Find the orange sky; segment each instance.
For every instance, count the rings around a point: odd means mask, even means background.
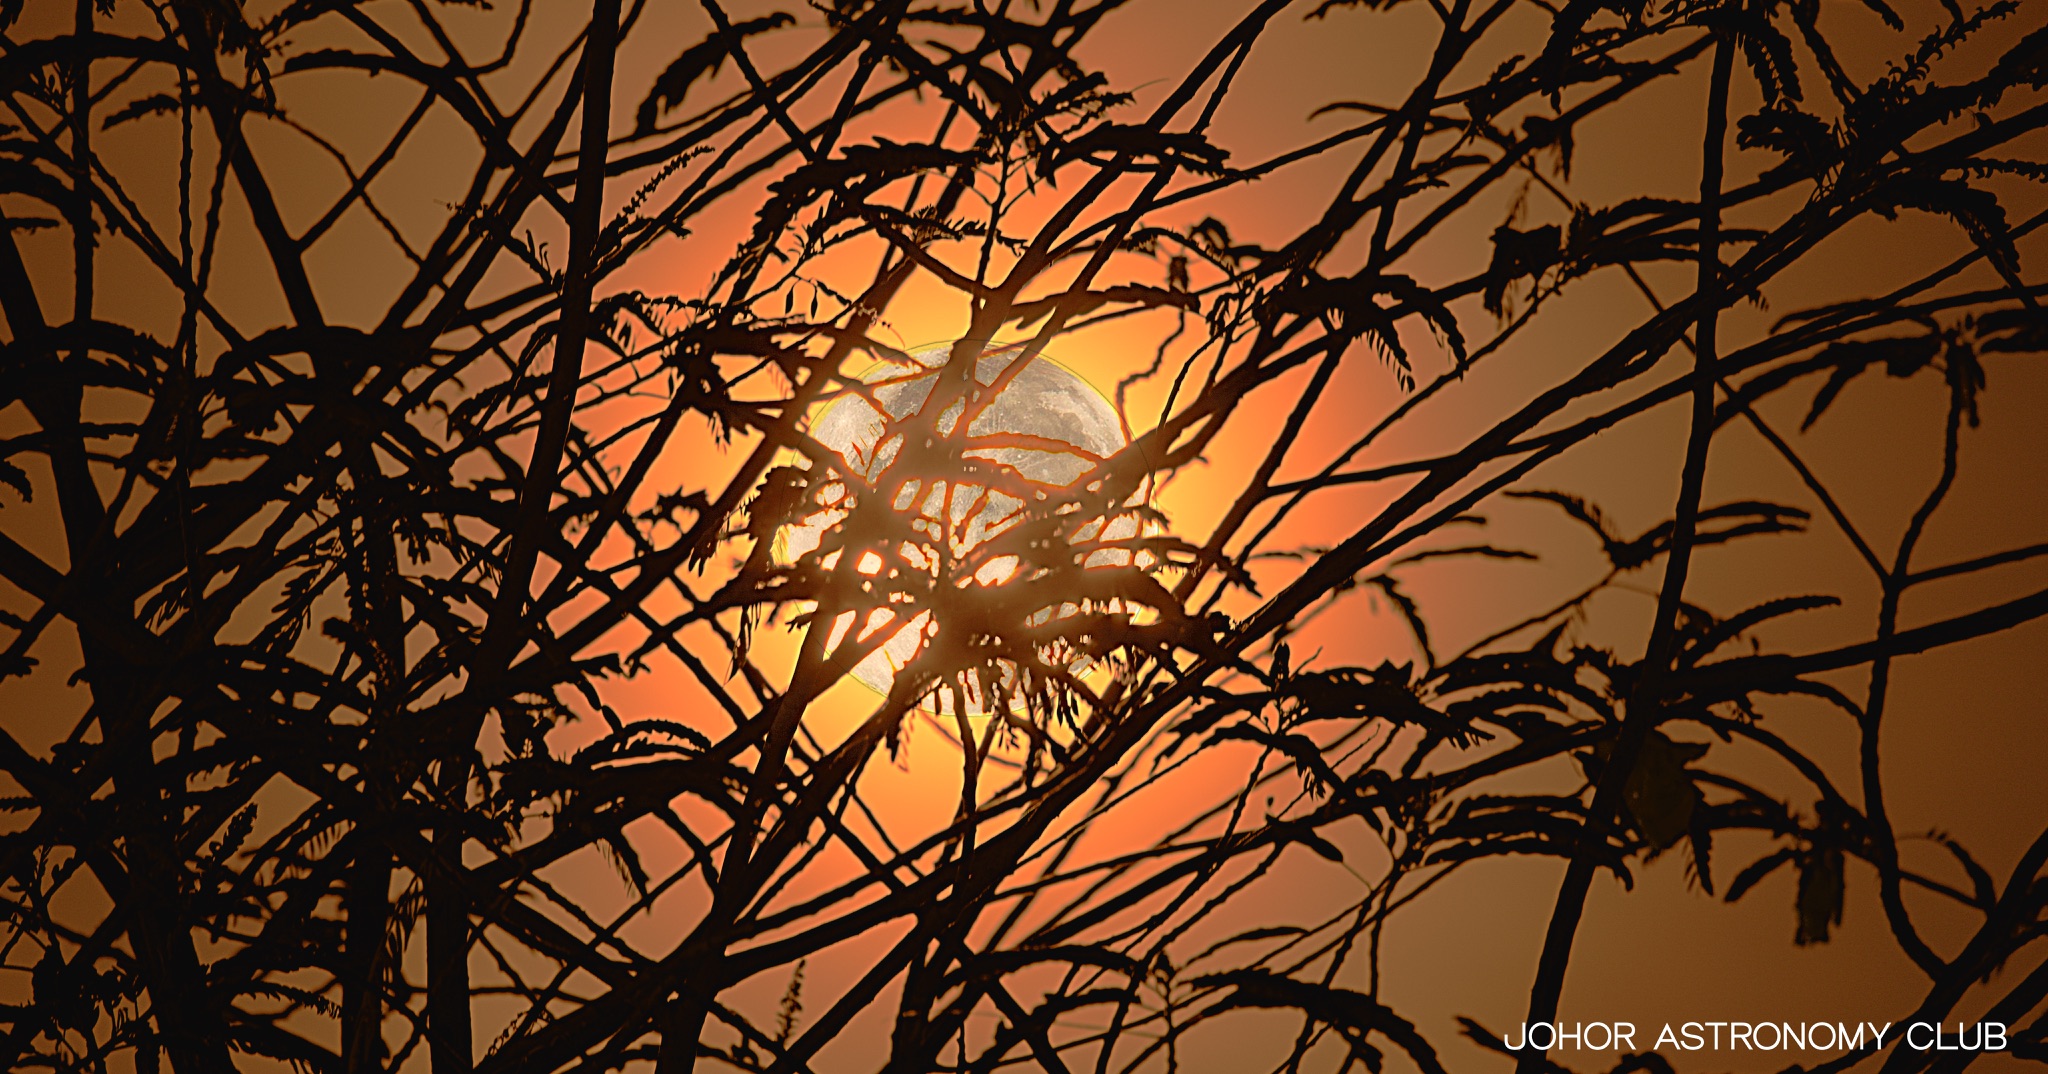
[[[1689,891],[1676,857],[1644,869],[1635,894],[1601,879],[1582,928],[1565,999],[1566,1016],[1633,1020],[1885,1018],[1917,996],[1918,977],[1884,932],[1867,870],[1852,876],[1849,918],[1831,945],[1793,949],[1789,878],[1781,875],[1735,906]],[[2031,702],[2048,682],[2034,659],[2048,631],[2037,625],[1976,646],[1908,662],[1888,740],[1897,829],[1939,828],[1967,841],[1996,873],[2017,855],[2048,808],[2048,791],[2032,775],[2048,757]],[[1516,858],[1472,867],[1414,906],[1387,939],[1385,997],[1463,1063],[1485,1070],[1493,1060],[1451,1037],[1454,1014],[1502,1027],[1519,1021],[1560,865]],[[1421,4],[1382,15],[1340,12],[1321,22],[1281,19],[1255,53],[1213,129],[1236,163],[1252,162],[1342,127],[1343,117],[1310,118],[1313,106],[1336,99],[1390,100],[1426,57],[1409,43],[1431,19]],[[1645,312],[1645,301],[1621,280],[1598,280],[1512,352],[1421,411],[1360,462],[1371,465],[1453,448],[1507,404],[1576,365]],[[2048,402],[2048,379],[2015,362],[1993,370],[1984,423],[1969,450],[1994,464],[1974,470],[1922,553],[1930,563],[2037,539],[2043,515],[2010,507],[2048,480],[2048,432],[2028,418]],[[1938,420],[1928,384],[1859,383],[1855,412],[1838,414],[1803,444],[1878,542],[1894,540],[1909,500],[1932,476],[1927,444]],[[1499,541],[1540,549],[1543,565],[1440,565],[1406,575],[1444,649],[1578,585],[1595,552],[1544,509],[1509,503],[1491,508]],[[1764,636],[1795,651],[1841,642],[1867,629],[1875,594],[1839,538],[1820,523],[1811,535],[1753,552],[1715,552],[1698,565],[1691,595],[1711,607],[1732,608],[1777,592],[1836,591],[1845,606]],[[1658,88],[1580,130],[1574,194],[1594,204],[1646,193],[1686,196],[1695,180],[1699,78]],[[1768,293],[1769,307],[1729,315],[1730,343],[1756,338],[1780,312],[1883,287],[1965,241],[1943,222],[1913,216],[1854,228]],[[1670,407],[1548,467],[1524,484],[1586,491],[1632,532],[1668,514],[1682,417]],[[1169,17],[1143,3],[1109,22],[1084,57],[1096,57],[1145,109],[1238,13],[1238,4],[1177,3]],[[1170,485],[1161,503],[1184,534],[1206,533],[1306,376],[1268,388],[1195,471]],[[1166,213],[1168,223],[1219,216],[1240,240],[1280,242],[1320,207],[1349,159],[1340,156]],[[1317,921],[1362,890],[1356,876],[1310,855],[1289,855],[1240,910],[1202,931],[1217,937],[1250,925]],[[1402,397],[1387,372],[1368,358],[1349,361],[1280,476],[1305,476]],[[1130,848],[1231,788],[1255,751],[1220,746],[1086,844],[1103,855]],[[950,807],[958,788],[940,742],[915,738],[907,768],[877,766],[865,786],[884,814],[913,828]],[[1411,658],[1405,631],[1388,609],[1358,597],[1306,629],[1295,647],[1344,663]],[[1106,389],[1147,362],[1170,317],[1148,314],[1060,340],[1055,353]],[[1803,502],[1790,473],[1759,441],[1733,434],[1715,451],[1708,500],[1760,496]],[[1183,1052],[1184,1070],[1237,1070],[1292,1040],[1291,1022],[1254,1015],[1198,1032]],[[890,310],[893,339],[912,344],[948,339],[966,323],[957,297],[924,276]],[[1281,530],[1278,544],[1334,544],[1393,491],[1325,493]],[[1478,213],[1466,233],[1448,232],[1406,265],[1425,282],[1469,272],[1485,247]],[[2021,568],[1915,602],[1916,618],[1969,607],[2039,585],[2048,570]],[[1878,61],[1875,17],[1846,4],[1829,12],[1853,69],[1869,77]],[[1853,735],[1819,707],[1783,706],[1827,764],[1853,758]],[[865,711],[873,696],[844,684],[822,703],[812,725],[827,742]],[[887,1025],[880,1012],[856,1024],[825,1069],[857,1069]],[[1651,601],[1619,593],[1601,607],[1616,641],[1635,635]],[[1711,1066],[1738,1071],[1778,1069],[1784,1057],[1722,1053]],[[1332,833],[1365,871],[1376,858],[1363,829]],[[893,936],[848,943],[844,982]],[[738,991],[765,1011],[779,997],[784,981],[759,979]],[[1723,881],[1760,848],[1729,839],[1721,852]],[[1138,391],[1129,419],[1141,431],[1156,417],[1157,392]],[[1766,412],[1782,428],[1796,425],[1804,398],[1778,400]],[[1413,340],[1424,380],[1444,366],[1423,340]],[[692,237],[712,260],[731,237],[706,233]],[[806,979],[829,991],[835,968],[814,964]],[[1654,273],[1668,297],[1690,283]],[[693,266],[687,242],[675,254],[683,279]],[[1260,573],[1274,584],[1293,569],[1278,562]],[[1160,282],[1134,261],[1124,267],[1138,282]],[[1907,857],[1931,865],[1934,851],[1908,846]],[[1558,219],[1536,196],[1531,218]],[[1762,164],[1738,157],[1736,179]],[[870,133],[912,133],[916,121]]]
[[[1732,907],[1687,889],[1676,855],[1643,870],[1634,895],[1598,880],[1564,997],[1567,1017],[1660,1021],[1715,1018],[1888,1020],[1907,1007],[1922,983],[1884,931],[1870,872],[1852,867],[1848,918],[1832,944],[1794,949],[1789,873]],[[2048,626],[2038,625],[1903,664],[1887,741],[1894,827],[1953,833],[2002,877],[2048,811],[2048,738],[2040,730]],[[1454,1037],[1458,1014],[1498,1027],[1519,1022],[1562,865],[1517,858],[1471,866],[1414,906],[1388,935],[1382,998],[1431,1034],[1455,1069],[1507,1069]],[[1346,115],[1309,116],[1330,100],[1392,101],[1428,58],[1417,37],[1433,20],[1423,3],[1386,12],[1339,11],[1320,21],[1285,15],[1254,53],[1211,133],[1243,165],[1344,128]],[[1970,434],[1966,475],[1921,555],[1929,563],[2040,540],[2048,475],[2048,376],[2013,359],[1991,367],[1982,428]],[[1623,281],[1599,279],[1551,312],[1549,323],[1422,408],[1354,466],[1416,458],[1458,446],[1507,407],[1576,368],[1645,314],[1645,300]],[[1865,379],[1802,446],[1882,547],[1930,480],[1935,384]],[[1581,584],[1598,558],[1583,536],[1538,504],[1489,505],[1492,540],[1541,552],[1541,564],[1436,564],[1404,573],[1444,653]],[[1811,534],[1752,551],[1715,552],[1698,564],[1689,597],[1725,611],[1782,592],[1838,592],[1845,604],[1763,634],[1795,652],[1867,634],[1876,593],[1840,539],[1818,521]],[[1650,192],[1686,197],[1695,182],[1702,75],[1659,87],[1580,129],[1573,193],[1594,204]],[[1870,293],[1967,247],[1949,223],[1914,214],[1854,227],[1767,294],[1767,308],[1734,311],[1725,330],[1732,345],[1761,337],[1778,314],[1844,295]],[[1523,486],[1569,488],[1598,501],[1632,533],[1669,515],[1684,415],[1670,406],[1546,467]],[[1082,55],[1149,110],[1246,5],[1218,0],[1140,1],[1110,17]],[[1190,950],[1234,927],[1311,922],[1358,897],[1378,860],[1363,827],[1327,833],[1356,858],[1347,867],[1292,853],[1232,912],[1190,938]],[[1307,374],[1261,389],[1199,464],[1167,486],[1157,501],[1184,537],[1205,536],[1261,454]],[[1162,214],[1161,225],[1220,217],[1240,241],[1280,242],[1317,214],[1352,158],[1341,154]],[[1085,848],[1104,855],[1139,846],[1239,785],[1254,748],[1219,745],[1088,833]],[[905,763],[872,765],[862,788],[899,843],[950,819],[959,792],[957,759],[929,727],[913,733]],[[332,323],[369,323],[405,278],[388,237],[356,213],[312,259]],[[280,82],[294,116],[357,155],[414,103],[402,83],[315,74]],[[1403,398],[1388,370],[1362,351],[1346,361],[1279,478],[1305,477]],[[606,284],[694,295],[751,226],[756,183]],[[1302,629],[1294,648],[1336,664],[1414,658],[1400,618],[1362,592]],[[1106,392],[1150,362],[1174,315],[1154,312],[1066,335],[1050,352]],[[429,236],[474,160],[404,152],[378,188],[397,227]],[[1240,1015],[1192,1035],[1180,1054],[1188,1074],[1245,1070],[1292,1044],[1294,1025],[1273,1015]],[[723,731],[703,690],[673,661],[658,657],[650,674],[610,684],[605,699],[625,717],[681,717]],[[1767,447],[1736,430],[1716,445],[1707,499],[1803,497]],[[699,12],[651,5],[660,33],[639,33],[622,56],[615,124],[629,124],[641,85],[706,28]],[[890,308],[878,337],[903,347],[950,340],[968,323],[960,297],[920,274]],[[345,176],[288,131],[254,127],[257,152],[295,178],[284,211],[297,224],[347,184]],[[217,301],[251,325],[285,318],[233,201]],[[1277,532],[1276,546],[1334,545],[1400,490],[1357,486],[1316,497]],[[1437,284],[1484,267],[1486,233],[1506,212],[1505,198],[1412,254],[1402,270]],[[715,487],[746,452],[697,427],[664,457],[656,487]],[[2033,564],[1958,583],[1908,603],[1915,623],[2042,586],[2048,565]],[[45,714],[21,725],[52,735],[84,706],[80,691],[42,676],[0,683],[0,710]],[[101,268],[137,321],[176,316],[176,296],[112,245]],[[818,1005],[853,984],[894,932],[848,941],[805,970]],[[877,1003],[819,1058],[819,1071],[868,1070],[887,1034],[890,1004]],[[1820,706],[1786,702],[1782,715],[1835,771],[1851,767],[1854,734]],[[1890,43],[1859,4],[1826,5],[1841,26],[1851,70],[1870,78]],[[806,729],[829,745],[872,709],[875,695],[848,680],[815,705]],[[175,124],[137,123],[105,141],[110,161],[138,170],[176,150]],[[19,238],[55,317],[70,257],[61,234]],[[658,952],[701,910],[701,890],[686,887],[635,930]],[[846,139],[924,137],[938,114],[932,101],[859,126]],[[594,854],[563,861],[553,878],[601,903],[620,894]],[[1618,592],[1599,607],[1611,641],[1636,637],[1653,599]],[[740,1010],[771,1013],[788,980],[764,974],[727,994]],[[1136,387],[1126,419],[1140,432],[1156,423],[1167,377]],[[764,628],[755,656],[774,675],[786,674],[795,636]],[[758,61],[772,67],[818,38],[817,25],[761,42]],[[545,1],[535,13],[537,39],[573,33],[583,14]],[[792,902],[823,889],[853,866],[828,855],[784,897]],[[1163,266],[1133,256],[1115,261],[1104,282],[1163,283]],[[858,288],[875,264],[871,246],[823,262]],[[1419,331],[1408,337],[1423,382],[1446,369],[1445,356]],[[1711,1067],[1743,1072],[1779,1069],[1785,1057],[1723,1053]],[[446,7],[442,15],[483,42],[497,14]],[[1764,408],[1781,428],[1797,427],[1804,395]],[[1257,570],[1268,594],[1300,567],[1277,559]],[[493,89],[531,82],[537,67],[527,60],[494,77]],[[52,532],[20,538],[59,563],[62,547]],[[1962,921],[1931,916],[1938,944],[1954,944]],[[1728,841],[1724,877],[1760,848]],[[139,185],[137,200],[167,214],[167,190]],[[1473,337],[1489,327],[1476,302],[1459,307]],[[1514,31],[1539,46],[1543,23],[1525,12]],[[602,730],[584,723],[557,736],[565,749]],[[693,587],[707,592],[730,570],[716,563]],[[682,610],[672,592],[649,604],[658,615]],[[1530,219],[1563,218],[1534,194]],[[635,831],[651,850],[666,837],[649,824]],[[699,649],[723,668],[714,640],[700,632]],[[1651,275],[1669,298],[1685,277]],[[1049,209],[1050,200],[1019,212],[1017,228]],[[77,659],[55,638],[46,663]],[[1904,5],[1924,27],[1937,5]],[[735,19],[776,6],[733,3]],[[730,69],[713,86],[740,86]]]

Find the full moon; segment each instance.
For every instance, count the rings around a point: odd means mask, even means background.
[[[998,464],[1037,484],[1067,487],[1130,443],[1123,422],[1112,404],[1082,377],[1046,357],[1033,357],[1019,370],[1011,367],[1024,358],[1024,347],[1013,344],[990,346],[977,361],[976,378],[985,387],[1009,380],[969,423],[964,457],[973,462]],[[809,434],[838,457],[847,472],[873,482],[900,454],[904,438],[891,427],[918,414],[925,406],[953,347],[944,343],[909,353],[912,364],[881,364],[860,377],[873,400],[853,393],[829,405],[813,422]],[[905,482],[896,493],[895,510],[927,520],[927,532],[949,529],[955,551],[967,551],[1020,523],[1026,504],[1020,499],[962,478]],[[885,695],[899,670],[918,654],[933,626],[923,610],[906,620],[880,610],[863,626],[861,637],[889,631],[886,641],[851,669],[853,678]],[[817,548],[825,530],[844,514],[827,510],[785,530],[778,558],[791,561]],[[1077,538],[1120,540],[1138,534],[1136,517],[1118,516],[1083,528]],[[1010,581],[1022,567],[1014,556],[1000,556],[981,564],[973,579],[992,587]],[[1130,553],[1097,548],[1083,564],[1090,567],[1130,564]],[[963,408],[957,400],[937,417],[938,432],[951,436]],[[853,626],[850,611],[834,627],[829,643],[835,648]],[[1029,445],[973,444],[975,438],[1029,437]],[[1039,613],[1046,617],[1074,614],[1078,607],[1066,603]],[[916,563],[927,554],[906,547],[905,556]],[[979,697],[968,697],[971,711],[983,708]]]

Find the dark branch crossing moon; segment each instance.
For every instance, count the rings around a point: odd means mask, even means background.
[[[914,524],[931,545],[905,544],[901,552],[915,567],[928,568],[940,540],[959,558],[1022,522],[1027,506],[1021,498],[984,486],[970,467],[994,464],[1038,485],[1068,487],[1131,442],[1123,419],[1108,399],[1082,376],[1041,354],[1013,371],[1025,348],[1015,344],[990,346],[978,360],[975,377],[983,387],[1002,386],[970,422],[961,452],[962,471],[953,477],[925,474],[896,482],[894,509],[915,515]],[[949,343],[909,351],[910,363],[881,363],[860,376],[872,399],[852,393],[830,404],[812,423],[811,436],[841,459],[846,471],[870,482],[890,480],[889,470],[904,450],[904,427],[926,407],[954,345]],[[852,677],[879,693],[888,693],[896,677],[941,627],[926,609],[906,617],[879,609],[862,628],[863,639],[886,630],[888,639],[851,669]],[[827,509],[783,530],[776,557],[788,563],[817,548],[826,529],[845,517],[845,511]],[[1121,515],[1079,527],[1076,541],[1122,540],[1139,534],[1138,518]],[[971,577],[982,588],[1016,583],[1023,567],[1015,555],[986,558]],[[1129,551],[1103,547],[1087,553],[1086,567],[1128,566],[1134,561]],[[1033,625],[1079,612],[1079,605],[1052,596],[1032,620]],[[934,423],[940,436],[953,436],[964,405],[955,399]],[[835,622],[829,644],[836,648],[853,627],[851,611]],[[987,711],[977,682],[964,683],[970,713]],[[951,711],[944,688],[928,707]],[[1077,658],[1068,667],[1085,673],[1089,662]]]

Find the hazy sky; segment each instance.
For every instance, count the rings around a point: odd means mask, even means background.
[[[1691,889],[1677,852],[1639,871],[1635,891],[1597,879],[1562,1005],[1566,1020],[1894,1020],[1911,1007],[1925,983],[1887,934],[1870,870],[1851,864],[1845,921],[1830,944],[1795,949],[1790,869],[1731,906]],[[2048,735],[2042,734],[2048,624],[2040,624],[1900,663],[1884,746],[1893,826],[1902,834],[1937,830],[1960,839],[2001,879],[2048,815]],[[1456,1015],[1504,1028],[1520,1021],[1562,864],[1521,857],[1472,865],[1419,901],[1387,933],[1382,998],[1431,1034],[1456,1070],[1506,1068],[1453,1038]],[[1426,61],[1430,10],[1420,2],[1305,19],[1306,3],[1283,15],[1250,57],[1210,136],[1243,166],[1343,128],[1356,113],[1311,114],[1332,101],[1395,102]],[[1933,564],[2039,541],[2048,518],[2048,373],[2024,357],[1990,364],[1981,427],[1967,432],[1964,477],[1924,543],[1919,561]],[[1932,377],[1908,382],[1866,376],[1799,445],[1881,550],[1893,544],[1936,471],[1943,391]],[[1647,299],[1621,278],[1591,280],[1537,331],[1426,406],[1356,465],[1401,461],[1454,447],[1540,386],[1578,368],[1645,315]],[[1493,541],[1539,551],[1540,562],[1432,565],[1406,576],[1445,652],[1583,584],[1598,558],[1588,538],[1542,504],[1489,505]],[[1877,589],[1842,537],[1818,519],[1809,534],[1703,555],[1687,595],[1723,612],[1781,593],[1836,593],[1843,605],[1762,632],[1768,644],[1802,652],[1868,636]],[[1704,69],[1647,91],[1579,128],[1570,191],[1585,204],[1696,191]],[[1759,339],[1784,312],[1883,289],[1968,248],[1951,223],[1910,213],[1854,226],[1725,322],[1728,346]],[[1684,416],[1674,405],[1621,427],[1521,483],[1583,493],[1632,534],[1670,515]],[[1136,0],[1108,17],[1079,58],[1101,66],[1142,116],[1248,5],[1224,0]],[[407,83],[316,72],[278,79],[287,113],[360,163],[417,102]],[[1166,213],[1159,222],[1180,227],[1213,215],[1242,242],[1281,242],[1320,212],[1353,157],[1340,153]],[[428,111],[422,131],[374,186],[391,231],[426,242],[477,161],[446,112]],[[354,212],[309,257],[331,323],[369,325],[404,281],[406,266],[384,224]],[[1188,533],[1206,533],[1301,384],[1298,377],[1253,400],[1205,462],[1164,490],[1159,505]],[[695,295],[750,227],[763,184],[751,184],[606,285]],[[1280,479],[1306,476],[1403,397],[1383,365],[1357,358],[1342,370]],[[38,651],[43,673],[0,683],[0,717],[23,743],[42,750],[84,709],[86,694],[60,671],[77,660],[74,638],[56,630]],[[1224,924],[1307,922],[1358,895],[1358,875],[1308,854],[1290,854]],[[323,150],[281,125],[250,124],[252,144],[277,176],[285,219],[300,229],[349,181]],[[1048,352],[1105,391],[1148,364],[1174,319],[1165,312],[1108,323],[1058,340]],[[228,197],[215,300],[233,319],[260,328],[282,323],[286,312],[235,196]],[[696,5],[651,3],[620,62],[614,127],[628,125],[653,74],[708,29]],[[1354,664],[1413,657],[1398,617],[1360,595],[1304,629],[1295,649]],[[172,220],[176,197],[160,169],[179,152],[176,121],[158,118],[107,131],[97,143],[145,213]],[[908,825],[944,819],[959,778],[941,742],[916,738],[907,767],[877,766],[869,781],[879,808]],[[1762,441],[1735,428],[1715,446],[1706,499],[1763,498],[1808,503],[1796,479]],[[1105,851],[1220,799],[1254,751],[1221,747],[1145,804],[1144,822],[1087,844]],[[1196,1033],[1180,1055],[1189,1074],[1235,1071],[1292,1043],[1293,1021],[1243,1014]],[[1822,4],[1852,76],[1867,81],[1942,12],[1932,0],[1904,5],[1912,34],[1895,38],[1858,2]],[[1416,251],[1404,270],[1438,284],[1484,267],[1489,230],[1508,217],[1508,192]],[[106,245],[100,285],[130,323],[175,326],[179,298],[123,244]],[[966,308],[927,275],[906,288],[879,334],[906,347],[946,341],[965,328]],[[1980,606],[2048,584],[2045,560],[1914,593],[1905,610],[1909,624]],[[1853,794],[1854,729],[1823,704],[1781,699],[1768,712]],[[1351,532],[1394,492],[1362,488],[1324,495],[1280,530],[1281,544],[1328,546]],[[56,230],[17,236],[53,321],[68,302],[69,240]],[[681,671],[665,664],[607,697],[621,712],[663,716],[697,696]],[[1653,577],[1636,593],[1618,592],[1600,603],[1587,639],[1627,646],[1654,604]],[[33,506],[9,504],[0,526],[56,563],[64,560],[45,474]],[[806,971],[821,996],[849,985],[895,933],[847,943]],[[819,1070],[868,1070],[889,1014],[880,1004],[821,1059]],[[700,488],[737,460],[704,432],[692,452],[665,459],[677,483]],[[847,140],[925,135],[939,116],[936,98],[863,124]],[[873,700],[847,683],[821,703],[814,730],[830,741]],[[582,27],[581,5],[545,0],[533,12],[535,41],[562,41]],[[813,12],[793,32],[758,43],[764,67],[793,57],[823,32]],[[1969,922],[1909,895],[1937,949],[1953,950]],[[483,53],[505,13],[447,8],[442,15]],[[1538,12],[1511,15],[1501,53],[1539,50],[1548,25]],[[43,36],[68,24],[70,5],[32,1],[15,39]],[[1730,1052],[1681,1070],[1781,1070],[1787,1056]],[[1126,420],[1140,432],[1157,422],[1164,377],[1137,387]],[[489,82],[509,99],[547,63],[538,48]],[[759,978],[731,993],[743,1009],[772,1010],[786,981]],[[1767,846],[1730,838],[1716,848],[1722,883]],[[1808,394],[1796,391],[1763,409],[1780,429],[1797,428]],[[1538,189],[1527,196],[1524,223],[1560,222],[1567,214]],[[2014,221],[2048,204],[2035,190],[1999,187]],[[1939,845],[1920,840],[1902,850],[1909,865],[1949,869]],[[1668,300],[1690,288],[1689,268],[1647,277]],[[1422,336],[1412,341],[1425,378],[1443,370],[1445,357]],[[146,32],[148,14],[124,3],[110,23]],[[1472,300],[1456,310],[1480,336],[1491,318]],[[0,411],[0,436],[28,427],[20,407]],[[1364,829],[1332,837],[1372,862]],[[563,257],[564,239],[537,216],[534,234]],[[1768,161],[1736,155],[1731,180],[1751,177]],[[576,874],[562,871],[602,900],[610,878]],[[792,6],[733,2],[736,20]],[[837,261],[857,288],[872,256]],[[768,632],[763,659],[792,648],[788,637]],[[1748,758],[1759,778],[1789,785],[1763,758]],[[1300,568],[1277,560],[1259,570],[1274,581]],[[724,93],[741,85],[730,68],[710,85]],[[693,911],[682,901],[663,909],[676,922]],[[1858,693],[1862,671],[1836,679]],[[20,598],[0,583],[0,606]],[[2022,247],[2035,265],[2048,248]]]

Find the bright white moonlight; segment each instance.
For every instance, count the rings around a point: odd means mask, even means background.
[[[1081,376],[1042,356],[1031,359],[969,425],[969,436],[1030,435],[1048,447],[991,446],[968,449],[967,456],[1007,466],[1031,481],[1065,487],[1130,443],[1122,420],[1110,402]],[[900,434],[884,439],[885,419],[901,420],[916,414],[928,398],[953,345],[945,344],[916,350],[909,356],[928,373],[894,364],[877,366],[862,377],[882,409],[853,394],[830,405],[813,423],[810,434],[842,459],[847,471],[872,480],[888,467],[903,446]],[[895,508],[934,520],[949,514],[956,552],[973,548],[1017,524],[1025,503],[1012,496],[960,480],[933,483],[921,492],[914,480],[900,488]],[[887,631],[887,641],[853,668],[853,678],[886,695],[897,672],[918,654],[931,627],[928,611],[902,622],[886,610],[875,612],[860,632],[863,638]],[[825,529],[843,515],[827,511],[784,531],[779,558],[789,562],[817,548]],[[982,385],[994,385],[1023,354],[1019,345],[992,346],[979,360],[975,376]],[[1002,556],[985,563],[974,575],[983,585],[1001,585],[1013,578],[1020,566],[1015,557]],[[1106,537],[1113,540],[1137,535],[1137,519],[1124,515],[1111,520]],[[1128,553],[1098,549],[1087,560],[1089,566],[1129,563]],[[829,644],[836,648],[853,625],[851,611],[835,622]],[[957,401],[938,419],[939,432],[950,435],[962,409]],[[922,567],[925,552],[906,547],[905,558]],[[1065,604],[1044,614],[1073,615],[1079,608]],[[1079,539],[1095,539],[1096,533],[1084,526]],[[970,697],[971,710],[981,706]]]

